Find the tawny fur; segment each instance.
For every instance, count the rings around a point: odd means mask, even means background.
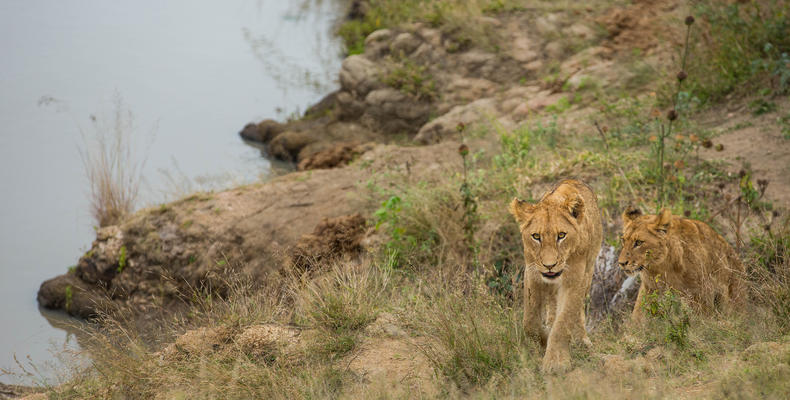
[[[642,302],[645,295],[655,291],[662,292],[668,288],[678,291],[702,310],[712,310],[717,306],[724,311],[730,309],[733,303],[741,301],[744,295],[743,282],[744,267],[733,249],[724,238],[703,222],[674,216],[666,209],[657,215],[643,215],[638,209],[625,210],[623,217],[624,226],[623,245],[618,261],[622,269],[628,274],[640,273],[642,282],[632,314],[632,320],[641,321],[644,312]]]
[[[527,333],[540,339],[546,347],[541,369],[545,372],[557,372],[570,368],[570,341],[580,342],[588,346],[591,344],[585,329],[585,299],[590,289],[595,261],[602,243],[602,224],[595,194],[586,184],[575,180],[565,180],[543,196],[537,204],[530,204],[515,198],[510,205],[510,210],[519,225],[522,237],[525,260],[524,287],[524,326]],[[560,274],[554,278],[543,275]]]

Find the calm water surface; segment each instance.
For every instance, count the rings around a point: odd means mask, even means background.
[[[37,309],[36,293],[41,281],[65,272],[89,246],[94,236],[89,208],[88,187],[79,151],[94,132],[93,116],[99,123],[112,123],[115,104],[134,116],[133,145],[137,162],[143,163],[142,204],[154,204],[185,190],[213,189],[265,179],[271,167],[256,148],[243,144],[236,133],[246,122],[271,117],[283,117],[306,108],[332,89],[340,61],[340,43],[331,35],[332,25],[343,12],[337,1],[306,0],[160,1],[111,2],[102,0],[2,0],[0,8],[0,234],[0,368],[14,367],[14,355],[25,364],[32,360],[50,380],[60,368],[52,353],[76,344],[73,335],[62,329],[64,316]],[[0,376],[0,382],[26,382],[17,377]]]

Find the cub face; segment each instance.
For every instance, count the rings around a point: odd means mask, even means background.
[[[670,228],[672,216],[671,212],[665,209],[657,215],[643,215],[639,209],[628,209],[623,213],[624,229],[622,240],[622,249],[618,259],[618,263],[623,271],[630,276],[644,270],[654,270],[663,264],[668,254],[667,233]]]
[[[563,205],[545,204],[540,203],[535,205],[514,198],[510,205],[510,210],[520,227],[527,270],[533,269],[540,273],[545,282],[555,283],[562,279],[563,273],[567,273],[569,255],[579,246],[578,223],[583,204],[580,197],[567,202]]]

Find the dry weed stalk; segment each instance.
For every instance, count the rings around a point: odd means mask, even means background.
[[[132,148],[131,137],[134,131],[133,114],[125,109],[120,96],[116,95],[114,102],[114,110],[112,121],[103,121],[92,114],[93,138],[88,138],[83,131],[85,147],[80,149],[80,154],[91,189],[91,213],[99,227],[117,224],[126,216],[133,212],[138,198],[142,167],[145,162],[137,160]]]

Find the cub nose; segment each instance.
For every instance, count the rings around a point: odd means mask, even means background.
[[[545,268],[548,268],[546,269],[550,270],[555,266],[556,266],[557,263],[556,262],[552,264],[545,264],[545,263],[543,264]]]
[[[619,262],[619,264],[622,268],[623,267],[627,266],[628,262],[629,261],[625,261],[623,262]]]

